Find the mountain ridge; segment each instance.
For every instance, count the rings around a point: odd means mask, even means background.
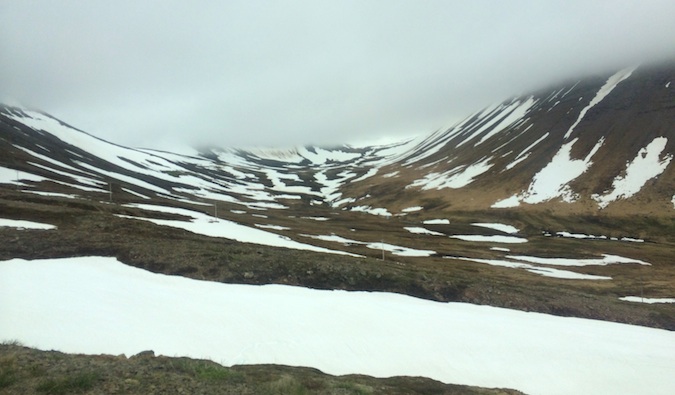
[[[298,147],[287,149],[258,149],[214,148],[201,150],[194,164],[181,155],[145,149],[134,151],[157,157],[170,156],[167,160],[183,168],[174,171],[214,171],[213,165],[225,165],[223,177],[231,179],[243,169],[271,169],[275,174],[264,171],[252,178],[275,193],[285,188],[300,191],[300,183],[309,188],[295,196],[317,197],[334,208],[351,209],[358,200],[372,207],[393,204],[387,198],[370,193],[367,185],[374,184],[383,189],[396,185],[409,193],[403,199],[442,198],[447,206],[465,209],[483,209],[521,205],[542,206],[579,212],[605,211],[660,212],[671,217],[674,208],[675,173],[669,165],[675,151],[675,131],[667,126],[675,122],[675,90],[668,87],[675,74],[674,67],[662,67],[654,69],[628,68],[601,78],[597,77],[519,97],[515,97],[477,112],[447,130],[388,145],[353,148],[347,145],[332,148]],[[44,113],[4,106],[2,110],[3,124],[13,126],[23,123],[38,130],[56,127],[86,133]],[[633,183],[644,184],[626,194],[618,191],[631,163],[645,157],[647,148],[660,151],[649,154],[652,177],[641,181],[633,174]],[[143,178],[147,166],[140,165],[125,169]],[[62,140],[80,137],[61,133]],[[170,195],[172,187],[155,180],[166,187]],[[550,180],[556,177],[563,177],[555,184]],[[646,209],[643,200],[648,200],[651,204]],[[120,155],[127,162],[140,164]],[[205,167],[203,160],[214,160]]]

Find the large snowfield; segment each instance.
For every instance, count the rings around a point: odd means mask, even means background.
[[[675,332],[586,319],[569,318],[461,303],[439,303],[396,294],[373,292],[326,291],[278,285],[259,286],[224,284],[156,274],[122,264],[112,257],[82,257],[28,261],[17,259],[0,262],[0,340],[16,339],[29,346],[73,353],[130,355],[150,349],[162,355],[207,358],[225,365],[271,363],[314,367],[331,374],[361,373],[380,377],[398,375],[424,376],[451,383],[514,388],[530,394],[675,394]]]

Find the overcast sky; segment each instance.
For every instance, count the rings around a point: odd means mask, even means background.
[[[0,0],[0,95],[43,110],[87,132],[122,145],[170,149],[174,144],[284,147],[307,144],[331,144],[430,133],[439,128],[445,128],[483,106],[578,75],[590,74],[675,55],[675,1],[635,0],[432,1],[428,0],[243,1],[37,0]]]

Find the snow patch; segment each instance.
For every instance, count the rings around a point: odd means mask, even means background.
[[[529,272],[547,277],[563,279],[592,280],[611,280],[611,277],[592,275],[573,272],[573,271],[542,267],[520,262],[508,260],[472,258],[466,257],[453,257],[447,256],[443,258],[454,259],[458,259],[496,266],[519,269],[523,269]]]
[[[287,237],[246,226],[230,221],[213,217],[196,211],[178,208],[141,204],[129,204],[125,207],[135,207],[143,209],[171,213],[190,217],[191,221],[170,220],[117,215],[121,217],[148,221],[160,225],[184,229],[193,233],[214,237],[220,237],[241,242],[285,248],[354,256],[354,255],[343,251],[331,250],[294,241]]]
[[[604,138],[601,138],[591,150],[584,159],[571,159],[571,148],[578,139],[577,137],[568,143],[564,144],[547,165],[535,175],[532,182],[523,196],[519,196],[518,199],[526,203],[532,204],[541,203],[559,197],[566,202],[573,202],[575,199],[575,193],[569,188],[568,183],[572,181],[588,170],[592,163],[591,159],[594,155],[604,143]]]
[[[423,221],[423,224],[434,225],[445,225],[450,224],[450,221],[447,219],[429,219],[431,220],[427,220]]]
[[[299,236],[308,237],[314,239],[341,243],[346,246],[355,245],[364,245],[370,249],[388,251],[397,256],[416,257],[428,257],[437,253],[431,250],[422,250],[399,246],[381,242],[365,242],[344,238],[335,234],[329,235],[314,235],[302,234]]]
[[[528,241],[527,239],[512,236],[494,235],[452,235],[451,238],[459,239],[464,241],[481,242],[507,243],[524,243]]]
[[[637,296],[625,296],[618,299],[625,301],[651,304],[660,303],[675,303],[675,298],[645,298]]]
[[[28,229],[47,230],[56,229],[57,227],[53,225],[49,224],[40,223],[31,221],[22,220],[4,219],[0,218],[0,227],[9,227],[16,228],[21,230]]]
[[[520,200],[517,194],[510,197],[499,201],[498,201],[492,205],[491,204],[491,208],[507,208],[518,207],[520,204]]]
[[[577,119],[564,135],[566,140],[572,133],[574,129],[581,121],[588,111],[594,106],[600,102],[621,82],[629,77],[635,69],[635,67],[631,67],[620,71],[609,77],[605,84],[601,87],[594,97],[584,109],[582,109]]]
[[[603,266],[613,264],[634,263],[642,265],[651,265],[651,264],[643,261],[630,258],[627,258],[615,255],[603,254],[601,258],[578,259],[572,258],[548,258],[525,256],[508,256],[508,258],[525,262],[549,265],[564,266]]]
[[[38,349],[52,349],[69,353],[131,355],[150,349],[161,355],[210,359],[227,366],[238,364],[277,364],[314,367],[332,375],[361,374],[379,377],[402,376],[422,376],[445,382],[477,386],[513,388],[529,394],[643,394],[647,382],[650,395],[672,394],[675,387],[673,379],[675,332],[638,326],[459,303],[440,303],[392,293],[332,291],[277,285],[258,286],[216,283],[154,273],[125,265],[112,258],[84,257],[79,258],[26,261],[18,259],[0,262],[0,306],[0,340],[15,339]]]
[[[595,194],[591,197],[598,202],[599,207],[603,208],[607,207],[610,203],[619,199],[626,199],[636,194],[646,184],[648,180],[652,179],[663,173],[672,160],[674,155],[669,154],[660,159],[661,155],[667,144],[667,137],[657,137],[645,147],[641,149],[633,160],[626,165],[625,175],[616,177],[613,181],[612,186],[612,191],[601,195]]]
[[[493,165],[489,163],[491,158],[486,158],[478,162],[467,166],[459,166],[442,173],[428,173],[424,178],[413,181],[413,183],[406,187],[422,187],[423,190],[451,188],[456,189],[461,188],[473,182],[475,178],[489,170]]]
[[[438,232],[432,231],[422,227],[404,227],[404,229],[414,234],[423,234],[441,236],[445,236],[445,234]]]
[[[382,208],[373,208],[370,206],[355,206],[350,209],[350,211],[358,212],[362,212],[374,215],[382,216],[387,217],[391,217],[392,215],[391,213],[386,210],[388,209]]]
[[[511,234],[516,233],[520,230],[513,226],[505,224],[495,223],[472,223],[471,225],[475,226],[488,228],[500,231],[505,233],[509,233]]]

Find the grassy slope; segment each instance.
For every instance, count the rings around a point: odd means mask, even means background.
[[[287,394],[291,395],[312,394],[341,394],[345,395],[386,394],[398,395],[407,394],[457,394],[478,395],[521,394],[517,391],[444,384],[430,379],[415,377],[394,377],[384,379],[358,375],[336,376],[327,375],[315,369],[269,365],[257,365],[235,366],[227,368],[210,361],[184,358],[156,357],[151,353],[144,353],[131,357],[101,355],[97,356],[71,355],[53,351],[40,351],[9,343],[0,344],[0,392],[4,394],[113,394]]]

